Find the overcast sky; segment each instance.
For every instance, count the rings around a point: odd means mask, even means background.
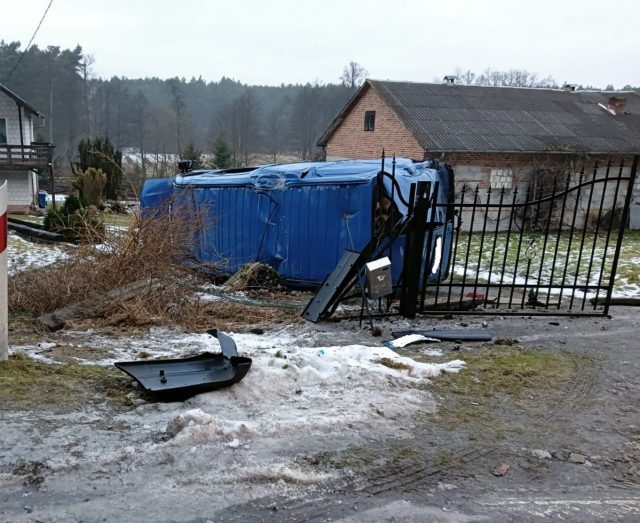
[[[94,75],[104,77],[199,77],[213,81],[225,76],[251,84],[304,83],[310,81],[337,82],[345,64],[353,59],[366,67],[371,78],[430,82],[459,68],[481,72],[488,67],[496,69],[522,68],[564,82],[602,86],[610,83],[619,88],[626,84],[640,86],[640,0],[612,0],[608,2],[585,0],[450,0],[446,1],[408,0],[314,0],[202,0],[55,0],[34,42],[39,46],[55,45],[67,48],[79,44],[95,58]],[[0,39],[27,43],[50,0],[6,1],[0,17]]]

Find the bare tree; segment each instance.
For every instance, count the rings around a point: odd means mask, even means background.
[[[176,77],[168,81],[172,102],[176,117],[176,127],[177,149],[178,155],[182,148],[182,135],[183,113],[186,106],[184,99],[184,95],[181,84],[181,81]]]
[[[475,78],[475,85],[488,86],[526,87],[549,87],[554,88],[558,87],[558,83],[550,76],[538,80],[537,73],[532,73],[526,70],[520,69],[512,69],[505,71],[494,70],[487,68],[484,72]]]
[[[266,121],[267,141],[274,164],[278,162],[278,157],[280,153],[286,145],[286,126],[287,122],[290,118],[291,99],[287,96],[279,105],[273,107],[267,116]]]
[[[292,131],[294,142],[298,147],[303,160],[311,159],[315,143],[321,132],[322,110],[322,99],[321,95],[322,87],[317,83],[313,84],[306,84],[295,99],[293,104],[292,119]]]
[[[83,98],[82,102],[83,108],[83,116],[85,123],[85,131],[87,138],[92,135],[90,110],[89,97],[90,99],[89,86],[89,80],[92,75],[92,66],[95,62],[93,55],[87,54],[83,54],[82,59],[79,63],[80,71],[82,78],[82,86]]]
[[[455,71],[455,75],[459,84],[466,85],[473,85],[476,78],[476,74],[470,70],[463,71],[459,66]]]
[[[138,89],[133,101],[133,123],[135,131],[135,137],[137,140],[140,151],[141,159],[141,165],[143,174],[146,178],[146,172],[145,143],[148,107],[149,103],[145,95]]]
[[[352,60],[349,64],[344,67],[343,72],[340,78],[342,84],[351,88],[354,89],[360,86],[363,82],[368,74],[368,72],[362,65]]]
[[[260,115],[261,109],[253,88],[247,88],[244,93],[223,108],[218,117],[217,127],[218,134],[223,134],[228,137],[233,151],[233,165],[248,165],[251,152],[255,152],[260,132]]]

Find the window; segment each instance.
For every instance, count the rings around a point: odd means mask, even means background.
[[[0,118],[0,144],[6,144],[7,142],[6,120],[5,118]]]
[[[365,114],[364,127],[364,131],[374,131],[375,121],[375,111],[366,111]]]
[[[513,188],[513,173],[512,169],[506,168],[508,169],[492,169],[490,175],[490,185],[492,189],[504,189],[508,191]]]

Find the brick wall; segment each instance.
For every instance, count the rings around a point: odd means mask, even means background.
[[[599,171],[603,176],[607,162],[611,158],[614,166],[619,166],[620,159],[624,159],[625,167],[622,174],[628,175],[633,158],[629,156],[613,156],[591,155],[587,157],[580,155],[550,154],[487,153],[445,153],[434,151],[426,155],[440,158],[454,168],[456,183],[458,190],[464,184],[474,186],[478,185],[481,189],[488,189],[491,183],[491,172],[511,171],[514,186],[520,186],[528,184],[534,171],[542,169],[565,171],[576,170],[584,166],[586,172],[593,172],[596,162],[600,166]],[[634,190],[636,201],[640,201],[640,178],[637,178]],[[612,176],[617,175],[618,171],[617,167],[611,170]]]
[[[424,151],[417,141],[395,114],[382,100],[373,88],[370,86],[354,106],[341,124],[334,132],[326,145],[326,154],[327,160],[345,159],[359,159],[380,158],[383,148],[388,156],[394,155],[420,160],[424,158]],[[366,111],[376,111],[374,131],[364,131],[364,117]]]
[[[500,199],[500,187],[507,189],[504,197],[506,202],[510,202],[513,196],[512,188],[518,188],[522,198],[522,192],[532,181],[535,172],[547,169],[552,172],[572,173],[571,186],[579,182],[579,170],[584,167],[585,179],[592,179],[597,162],[596,179],[605,178],[607,162],[611,159],[612,165],[610,172],[610,177],[629,176],[633,158],[629,156],[607,156],[591,155],[587,157],[576,155],[550,154],[448,153],[433,152],[427,156],[439,157],[454,168],[457,202],[464,185],[471,188],[466,190],[465,202],[469,203],[473,199],[472,195],[475,188],[479,187],[478,197],[480,202],[487,202],[488,188],[492,188],[491,199],[492,203],[497,203]],[[603,184],[595,184],[592,197],[593,205],[599,205],[602,200],[604,210],[612,207],[616,183],[610,183],[603,196]],[[583,211],[588,207],[587,201],[590,191],[584,189],[578,204]],[[466,209],[463,213],[463,230],[468,230],[472,212]],[[640,179],[637,179],[634,189],[634,202],[640,202]],[[620,185],[617,203],[621,205],[627,184],[623,181]],[[580,211],[577,216],[576,226],[580,228],[584,225],[585,213]],[[571,199],[566,209],[567,215],[572,215]],[[624,160],[624,168],[620,170],[620,160]]]

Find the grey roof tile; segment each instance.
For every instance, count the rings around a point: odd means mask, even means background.
[[[640,152],[640,95],[633,92],[621,93],[581,91],[571,92],[567,90],[469,86],[368,80],[360,92],[372,86],[391,107],[426,150],[436,151],[550,152],[635,153]],[[610,96],[627,97],[626,115],[614,116],[597,104],[607,105]],[[333,131],[347,114],[352,100],[325,133],[319,143],[326,143]]]

